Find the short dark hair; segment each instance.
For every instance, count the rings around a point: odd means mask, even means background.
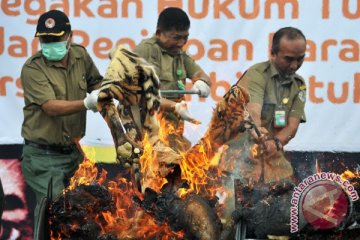
[[[306,38],[302,31],[296,28],[292,27],[286,27],[279,29],[274,35],[272,40],[272,44],[271,53],[274,54],[278,53],[280,45],[280,41],[283,36],[284,36],[288,39],[293,40],[299,38],[303,38],[305,41],[306,43]]]
[[[168,31],[174,29],[178,31],[185,31],[189,29],[190,27],[190,20],[188,16],[182,9],[174,7],[168,7],[161,12],[158,18],[157,25],[157,29],[159,29],[163,31]]]

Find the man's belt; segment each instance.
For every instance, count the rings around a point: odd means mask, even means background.
[[[26,145],[41,149],[49,151],[51,151],[64,154],[69,154],[73,152],[77,147],[76,148],[76,144],[66,145],[68,146],[56,145],[51,145],[35,143],[35,142],[24,139],[25,145]]]

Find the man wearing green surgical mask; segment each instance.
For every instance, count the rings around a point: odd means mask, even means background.
[[[61,38],[58,39],[61,41],[52,42],[48,42],[49,40],[52,41],[51,37],[40,37],[42,53],[43,56],[50,61],[59,61],[63,59],[66,55],[67,54],[70,47],[69,40],[71,36],[71,32],[70,34],[65,34],[64,36],[66,37],[66,35],[68,36],[66,40],[64,41],[63,42]]]
[[[21,73],[21,80],[24,91],[24,97],[25,105],[23,109],[24,117],[22,128],[22,134],[24,141],[22,160],[22,169],[24,177],[27,183],[36,194],[37,206],[35,210],[35,234],[34,239],[38,239],[38,211],[42,201],[47,194],[49,181],[52,179],[52,198],[58,196],[67,185],[70,179],[84,158],[78,142],[85,135],[86,117],[86,110],[97,111],[98,89],[103,78],[85,48],[77,44],[71,43],[72,34],[71,27],[68,17],[62,12],[57,10],[50,10],[39,17],[35,37],[39,37],[41,50],[29,58],[23,66]]]

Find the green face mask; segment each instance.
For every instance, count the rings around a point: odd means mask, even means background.
[[[62,42],[42,43],[40,44],[42,51],[43,56],[50,61],[59,61],[63,59],[67,53],[69,49],[67,46],[68,40]]]

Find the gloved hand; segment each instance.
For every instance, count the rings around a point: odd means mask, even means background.
[[[201,80],[197,80],[194,84],[191,90],[197,91],[199,92],[199,96],[202,97],[208,97],[210,93],[210,88],[205,82]]]
[[[188,121],[194,124],[201,124],[201,122],[192,117],[190,113],[187,108],[187,105],[185,101],[181,101],[181,102],[175,104],[175,110],[174,112],[180,116],[182,120]]]
[[[97,108],[98,98],[100,90],[94,90],[89,94],[88,94],[86,98],[84,100],[84,104],[86,108],[86,109],[91,110],[94,112],[97,112],[98,110]]]

